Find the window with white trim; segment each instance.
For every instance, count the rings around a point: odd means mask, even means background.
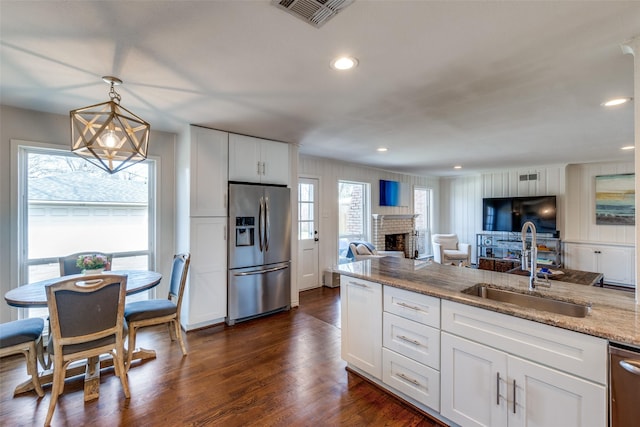
[[[18,206],[19,283],[23,284],[60,276],[58,257],[85,251],[97,251],[113,254],[112,270],[153,269],[155,231],[155,176],[156,162],[149,160],[139,163],[112,175],[100,169],[68,151],[22,145],[19,149]],[[41,316],[44,309],[28,309],[21,317]],[[137,299],[149,298],[148,292],[133,296]]]
[[[368,183],[345,181],[338,181],[339,208],[339,263],[351,261],[345,256],[347,255],[349,242],[354,241],[369,241],[370,229],[370,187]]]

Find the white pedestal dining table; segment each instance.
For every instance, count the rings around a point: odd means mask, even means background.
[[[66,371],[66,379],[85,373],[84,394],[84,400],[88,401],[99,398],[100,369],[113,366],[113,361],[111,357],[91,358],[84,364],[77,365],[72,364]],[[54,278],[23,285],[9,291],[5,295],[5,300],[11,307],[30,308],[47,307],[45,286],[61,279]],[[127,295],[131,295],[148,290],[158,285],[162,279],[162,275],[156,271],[136,270],[118,270],[105,272],[111,274],[127,275]],[[133,360],[156,358],[155,350],[136,348],[133,354]],[[14,395],[33,390],[33,382],[29,380],[18,385],[14,391]],[[42,385],[51,383],[53,378],[53,370],[47,369],[39,373],[40,380]],[[82,280],[83,274],[64,277],[68,278],[77,277]]]

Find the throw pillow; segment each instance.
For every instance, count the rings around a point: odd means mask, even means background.
[[[358,244],[356,247],[356,252],[357,250],[358,255],[372,255],[372,253],[366,245],[362,244]]]

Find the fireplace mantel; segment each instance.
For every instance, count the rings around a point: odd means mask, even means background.
[[[375,220],[394,219],[412,219],[416,218],[420,215],[418,214],[372,214],[372,216]]]

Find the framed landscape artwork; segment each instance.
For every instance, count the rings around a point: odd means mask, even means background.
[[[602,175],[595,177],[595,196],[596,225],[635,225],[635,174],[630,173],[628,174]]]

